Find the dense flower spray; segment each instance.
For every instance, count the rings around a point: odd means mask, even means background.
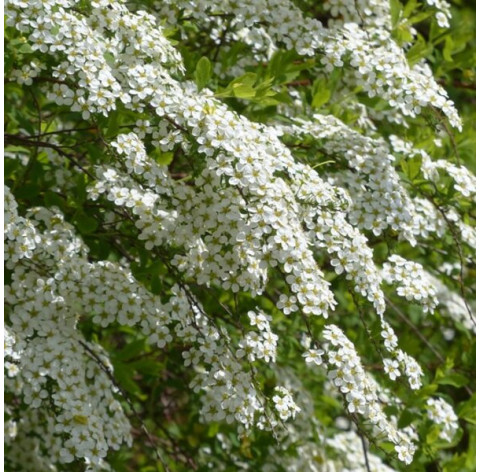
[[[393,133],[378,133],[376,123],[387,120],[391,130],[409,128],[411,120],[430,112],[448,128],[463,129],[459,114],[424,59],[413,63],[407,52],[417,32],[404,17],[393,21],[390,1],[329,1],[318,19],[286,0],[153,2],[142,8],[121,1],[9,0],[5,4],[6,24],[29,49],[10,69],[6,81],[21,90],[36,87],[32,95],[40,116],[38,131],[22,124],[6,137],[15,147],[6,156],[25,170],[5,186],[6,327],[4,333],[7,403],[7,462],[14,470],[67,470],[70,463],[88,470],[114,470],[112,454],[135,443],[133,423],[141,416],[117,376],[123,359],[99,333],[116,331],[115,341],[135,332],[146,353],[179,351],[177,369],[187,374],[189,404],[200,424],[225,425],[236,433],[209,432],[241,471],[253,457],[244,444],[260,430],[273,442],[260,470],[357,470],[366,460],[371,470],[390,471],[373,449],[392,464],[410,464],[422,444],[415,426],[433,424],[441,441],[454,442],[460,425],[455,411],[447,400],[431,395],[422,360],[412,356],[406,339],[397,339],[395,309],[406,319],[408,307],[420,319],[442,323],[446,341],[455,329],[469,338],[475,330],[472,301],[465,286],[466,258],[470,257],[476,241],[469,207],[475,193],[474,176],[458,162],[434,157]],[[263,82],[252,70],[273,68],[277,63],[297,74],[308,69],[319,79],[307,107],[300,93],[269,77]],[[459,260],[443,266],[434,261],[409,260],[409,251],[431,245],[436,238],[450,239]],[[336,428],[314,414],[317,394],[342,406],[348,428]],[[192,68],[185,48],[195,31],[214,43],[216,51]],[[35,159],[40,163],[43,205],[21,196],[22,179],[28,179]],[[450,6],[442,0],[427,2],[437,28],[449,26]],[[81,131],[97,136],[93,144],[65,145],[62,140],[81,122]],[[211,444],[200,449],[195,461],[220,471]],[[451,202],[441,204],[431,193],[412,190],[419,178],[422,188],[446,188]],[[276,109],[268,118],[244,111],[249,100]],[[364,330],[369,348],[351,341],[354,325]],[[331,96],[340,103],[338,113],[318,112]],[[213,75],[224,85],[217,88],[206,86]],[[173,440],[171,463],[181,460]],[[395,40],[400,23],[407,37]],[[323,97],[333,76],[337,86]],[[240,457],[232,448],[243,440]],[[453,269],[460,276],[447,286]],[[53,112],[50,125],[41,113]],[[168,469],[163,451],[157,458]]]

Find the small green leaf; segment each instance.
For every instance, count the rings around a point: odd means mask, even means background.
[[[468,400],[460,404],[457,409],[457,413],[458,417],[467,421],[473,424],[476,424],[476,394],[472,394],[474,395]]]
[[[111,53],[107,51],[103,53],[103,56],[108,65],[112,66],[115,65],[116,61],[115,56]]]
[[[86,189],[87,185],[86,181],[85,176],[84,174],[79,174],[76,179],[75,196],[75,201],[77,204],[81,204],[86,201],[87,195],[87,191]]]
[[[160,363],[152,359],[142,359],[128,364],[131,367],[140,373],[153,376],[158,376],[161,371],[162,371],[163,367]]]
[[[94,232],[98,227],[98,221],[94,218],[83,213],[80,213],[75,216],[76,225],[81,234],[90,234]]]
[[[439,426],[435,425],[433,425],[430,429],[426,437],[426,442],[429,446],[430,445],[434,444],[438,439],[440,433]]]
[[[108,121],[107,129],[105,132],[105,137],[108,139],[112,139],[117,136],[117,135],[119,131],[119,118],[120,114],[118,110],[114,110],[109,114]]]
[[[88,425],[88,417],[83,415],[74,415],[73,418],[74,422],[79,425]]]
[[[114,369],[114,374],[115,378],[121,387],[128,393],[135,395],[142,393],[137,383],[133,380],[134,376],[134,370],[130,366],[120,362],[112,361]]]
[[[153,276],[151,280],[151,292],[156,295],[160,295],[162,292],[162,285],[159,277],[157,276]]]
[[[247,84],[234,84],[233,89],[233,94],[236,98],[247,99],[254,98],[256,94],[255,90],[251,85]]]
[[[417,398],[422,400],[426,398],[427,397],[429,397],[436,392],[438,388],[438,384],[433,383],[422,388],[416,392],[416,396]]]
[[[469,379],[463,375],[453,372],[454,373],[449,373],[441,377],[436,379],[436,383],[443,385],[449,385],[453,386],[457,388],[463,387],[469,383]]]
[[[409,20],[410,25],[415,24],[421,22],[429,18],[434,15],[434,10],[430,11],[424,11],[412,16]]]
[[[116,353],[116,358],[123,361],[126,361],[138,355],[144,351],[145,345],[145,339],[140,339],[129,343]]]
[[[405,18],[409,18],[409,17],[415,9],[419,6],[416,0],[409,0],[405,6],[403,10],[403,17]]]
[[[211,63],[207,57],[203,56],[198,62],[196,66],[195,73],[195,79],[197,86],[199,90],[203,89],[209,82],[211,78],[213,69]]]
[[[401,414],[398,421],[398,427],[402,429],[403,428],[409,425],[416,419],[416,415],[409,411],[409,410],[405,409]]]
[[[420,173],[422,165],[422,156],[416,156],[412,158],[407,160],[400,161],[402,170],[412,182]]]
[[[390,0],[391,20],[391,24],[393,28],[396,26],[401,16],[402,9],[402,5],[400,1],[398,0]]]
[[[22,186],[16,190],[15,195],[17,199],[25,199],[30,200],[38,196],[40,191],[40,189],[39,185],[35,184],[30,184],[22,185]]]
[[[33,52],[32,48],[31,48],[30,44],[26,43],[16,50],[20,53],[23,54],[28,54]]]
[[[410,48],[406,55],[407,58],[410,65],[414,65],[422,59],[426,58],[432,51],[433,47],[429,42],[428,44],[420,34],[415,44]]]
[[[48,207],[58,207],[59,209],[63,209],[65,202],[59,195],[54,192],[50,191],[47,191],[44,196],[45,206]]]
[[[327,81],[323,76],[314,82],[313,87],[312,95],[313,95],[311,106],[315,109],[320,107],[329,101],[331,96],[331,92],[328,86]]]
[[[215,437],[218,432],[220,427],[219,423],[210,423],[208,428],[207,435],[210,438]]]
[[[447,36],[445,40],[443,51],[443,57],[446,61],[451,62],[453,62],[452,54],[454,47],[454,43],[451,37],[452,36]]]

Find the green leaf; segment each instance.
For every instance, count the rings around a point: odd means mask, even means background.
[[[395,39],[402,44],[407,43],[409,43],[413,41],[413,37],[410,31],[410,27],[405,23],[400,23],[393,31],[393,35],[394,39]]]
[[[409,18],[409,24],[415,24],[423,21],[429,18],[434,15],[434,11],[432,9],[431,11],[427,11],[421,12]]]
[[[133,380],[134,376],[134,369],[128,365],[114,360],[113,359],[112,364],[114,368],[114,376],[119,385],[128,393],[135,395],[142,393],[137,383]]]
[[[236,98],[247,99],[253,98],[257,95],[255,90],[251,85],[247,84],[235,84],[233,87],[233,94]]]
[[[113,66],[115,65],[116,61],[115,56],[111,53],[107,51],[103,53],[103,56],[108,65]]]
[[[216,422],[212,423],[210,423],[208,428],[207,435],[210,438],[215,437],[218,432],[220,428],[220,424]]]
[[[40,187],[38,184],[30,183],[29,184],[23,185],[17,190],[16,189],[15,195],[17,199],[25,199],[29,200],[33,199],[38,196],[40,191]]]
[[[433,425],[426,436],[426,444],[431,445],[432,445],[437,442],[440,432],[440,427],[436,425]]]
[[[429,43],[428,44],[420,34],[415,44],[410,48],[406,55],[407,58],[410,65],[414,65],[422,59],[426,58],[433,50],[433,46]]]
[[[406,409],[401,413],[401,414],[398,421],[398,426],[399,428],[403,428],[409,425],[416,419],[416,415],[410,411]]]
[[[451,37],[452,36],[447,36],[445,40],[443,51],[443,58],[447,61],[452,63],[453,59],[451,55],[453,51],[454,47],[454,43]]]
[[[405,6],[403,10],[403,17],[405,18],[409,18],[409,17],[412,13],[419,5],[416,0],[409,0]]]
[[[164,152],[162,151],[158,148],[155,149],[149,153],[151,156],[158,164],[167,166],[170,165],[173,160],[174,156],[174,153],[170,151],[168,152]]]
[[[476,394],[473,394],[470,399],[460,404],[457,409],[457,416],[462,419],[472,424],[476,424]]]
[[[312,100],[311,105],[314,109],[318,108],[328,102],[331,96],[331,92],[328,86],[327,80],[323,77],[316,79],[313,85],[313,90],[312,94],[313,96]]]
[[[120,113],[119,110],[113,110],[109,115],[108,120],[107,129],[105,132],[105,137],[108,139],[112,139],[118,135],[120,125],[119,122]]]
[[[75,201],[77,204],[81,204],[86,201],[87,197],[87,183],[84,174],[79,174],[76,179],[75,196]]]
[[[391,26],[394,28],[397,24],[401,16],[402,9],[402,5],[400,1],[398,0],[390,0],[391,22]]]
[[[65,203],[64,199],[54,192],[50,191],[46,191],[44,196],[45,206],[48,207],[52,207],[57,206],[60,210],[64,208]]]
[[[444,385],[449,385],[453,386],[457,388],[463,387],[469,383],[469,379],[463,375],[458,373],[453,372],[442,376],[440,378],[436,378],[436,382],[439,384]]]
[[[128,365],[140,373],[153,376],[158,376],[163,368],[162,364],[152,359],[143,359],[130,363]]]
[[[7,179],[13,176],[17,170],[21,167],[21,162],[17,159],[13,159],[5,157],[4,160],[4,178]],[[7,151],[10,151],[13,146],[9,146]],[[24,148],[18,148],[22,151],[24,151]],[[5,151],[7,150],[6,148]]]
[[[74,218],[76,225],[78,229],[81,234],[90,234],[94,232],[98,227],[98,221],[94,218],[83,213],[78,213]]]
[[[405,175],[412,181],[420,174],[422,163],[422,157],[418,155],[408,160],[402,160],[400,163],[402,169]]]
[[[211,63],[207,57],[203,56],[198,62],[196,66],[195,73],[195,79],[197,86],[199,90],[203,89],[209,82],[211,78],[213,69]]]
[[[280,84],[294,80],[300,73],[301,69],[293,65],[293,62],[297,56],[294,51],[288,51],[278,50],[272,57],[269,63],[267,70],[268,75],[275,78],[275,83]]]
[[[156,295],[161,295],[162,291],[162,285],[159,277],[157,276],[153,276],[151,280],[151,292]]]
[[[420,402],[424,403],[424,399],[431,396],[437,391],[438,387],[438,385],[434,383],[431,384],[426,386],[417,391],[416,393],[417,401],[415,402],[419,404]]]
[[[144,351],[145,345],[145,339],[140,339],[129,343],[123,347],[120,351],[116,352],[115,357],[120,360],[126,361],[138,355]]]
[[[17,53],[18,52],[22,54],[26,54],[34,52],[33,51],[30,45],[31,44],[26,43],[21,46],[21,47],[17,49]]]

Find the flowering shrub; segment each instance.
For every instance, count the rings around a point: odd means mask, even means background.
[[[474,469],[474,319],[475,195],[472,118],[474,20],[468,6],[453,8],[445,1],[332,0],[325,2],[278,0],[235,1],[7,0],[5,4],[5,326],[4,330],[6,470],[83,470],[148,471],[163,470],[355,471],[424,470],[466,471]]]

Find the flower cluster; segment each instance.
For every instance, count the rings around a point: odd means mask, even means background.
[[[30,413],[19,422],[16,443],[26,445],[19,438],[25,438],[32,446],[31,452],[46,449],[49,463],[69,463],[78,458],[83,458],[87,464],[101,465],[109,449],[118,449],[123,442],[131,443],[130,425],[116,396],[110,378],[112,370],[109,359],[98,345],[87,342],[75,327],[82,313],[74,308],[83,295],[93,304],[99,303],[90,284],[77,286],[87,265],[86,251],[79,239],[74,236],[73,227],[63,221],[62,215],[43,209],[31,209],[32,220],[17,216],[17,205],[8,188],[6,188],[6,264],[13,268],[12,281],[5,291],[8,318],[11,326],[6,338],[6,363],[10,374],[5,386],[17,394]],[[13,447],[9,459],[19,466],[30,460],[30,456],[24,456],[19,448]],[[27,238],[32,241],[28,252],[22,249]],[[38,431],[38,436],[31,437],[31,431]],[[94,287],[102,286],[97,279]],[[49,405],[54,405],[55,415]],[[66,253],[70,259],[63,258]]]
[[[266,47],[264,55],[273,50],[272,44],[281,43],[288,49],[293,48],[301,55],[312,56],[322,52],[320,62],[328,73],[336,67],[352,67],[351,80],[353,87],[360,86],[371,96],[381,97],[392,106],[408,116],[414,116],[421,112],[422,107],[433,106],[443,111],[454,127],[461,128],[461,121],[452,101],[447,98],[447,94],[436,82],[427,64],[423,61],[410,67],[403,49],[390,37],[391,23],[390,10],[386,2],[344,2],[344,7],[340,10],[336,1],[332,6],[332,12],[342,18],[342,22],[334,22],[331,27],[326,27],[319,21],[312,18],[305,18],[300,10],[287,0],[258,0],[254,3],[242,1],[230,4],[221,1],[197,2],[190,0],[174,1],[170,0],[165,9],[175,7],[179,13],[194,17],[197,21],[216,26],[212,29],[215,40],[219,31],[229,23],[233,38],[237,38],[236,31],[242,30],[242,40],[248,35],[257,37],[261,35],[270,39],[262,41],[252,40],[258,54],[262,46]],[[437,7],[443,10],[439,12],[437,21],[446,26],[446,2],[437,3]],[[214,14],[220,10],[226,14],[226,20]],[[348,9],[350,14],[342,15]]]
[[[300,410],[294,401],[290,393],[286,388],[278,385],[275,389],[276,393],[272,399],[274,403],[275,408],[279,415],[282,420],[286,420],[292,417],[295,417]]]
[[[436,295],[439,300],[440,306],[441,307],[440,312],[453,320],[462,324],[469,330],[471,330],[475,332],[476,328],[472,314],[470,310],[474,311],[459,294],[455,293],[444,284],[440,280],[433,276],[430,276],[431,283],[436,287]]]
[[[326,441],[302,382],[279,360],[287,351],[301,358],[284,337],[302,345],[307,365],[326,368],[331,383],[340,392],[349,415],[363,415],[375,435],[393,443],[399,460],[409,465],[415,450],[413,435],[385,413],[382,404],[397,404],[364,369],[356,349],[345,333],[335,307],[349,305],[340,289],[371,307],[381,328],[382,345],[375,347],[384,369],[378,373],[388,385],[404,374],[413,390],[421,387],[422,367],[401,349],[397,335],[386,319],[383,281],[395,285],[398,295],[432,313],[439,301],[451,317],[474,331],[470,305],[420,265],[396,255],[378,257],[372,246],[385,237],[414,248],[420,240],[455,234],[455,243],[475,247],[475,233],[460,203],[448,209],[411,191],[399,175],[399,156],[407,162],[421,161],[420,172],[428,182],[441,185],[446,174],[463,203],[476,194],[471,172],[444,159],[434,160],[426,152],[392,135],[387,142],[376,130],[375,121],[386,118],[402,126],[428,108],[443,112],[452,126],[460,128],[461,119],[424,60],[411,65],[405,53],[411,42],[395,42],[389,1],[334,0],[321,7],[327,23],[306,15],[290,0],[222,1],[167,0],[138,11],[125,1],[6,0],[6,24],[29,46],[7,78],[20,91],[35,85],[33,96],[39,117],[39,135],[34,137],[22,119],[8,157],[21,171],[5,189],[6,328],[4,335],[8,423],[8,464],[15,469],[56,470],[76,461],[92,471],[108,468],[108,453],[132,444],[131,425],[121,403],[129,398],[116,383],[111,353],[83,325],[112,330],[125,329],[157,351],[177,351],[189,385],[189,402],[200,421],[232,424],[243,439],[257,428],[271,432],[286,450],[299,446],[299,454],[285,470],[316,470],[320,459],[335,471],[340,462],[330,462],[316,449]],[[181,39],[190,42],[192,22],[216,44],[212,68],[221,82],[260,65],[270,71],[283,49],[297,53],[293,67],[308,68],[323,81],[342,68],[336,100],[359,117],[355,123],[304,105],[299,91],[288,91],[269,120],[250,121],[245,100],[235,110],[211,90],[186,79],[192,67],[168,37],[171,23]],[[444,400],[428,400],[428,417],[441,427],[440,438],[451,440],[457,429],[457,417]],[[351,431],[326,440],[329,448],[348,450],[341,467],[356,467],[361,461],[362,443]],[[75,136],[78,121],[97,138],[80,153],[73,152],[87,144],[63,145],[64,136]],[[22,183],[34,177],[40,171],[38,204],[22,198]],[[445,27],[450,16],[445,0],[428,0],[439,26]],[[81,215],[96,207],[93,233],[83,238]],[[381,104],[381,111],[344,97],[361,91]],[[245,48],[232,68],[221,58],[225,49],[236,52],[235,44]],[[102,240],[113,247],[107,258],[92,250]],[[63,112],[46,123],[40,104]],[[159,290],[153,290],[158,269],[169,273]],[[391,470],[369,453],[373,470]],[[317,159],[321,156],[335,165],[319,172]],[[235,313],[216,296],[221,290],[233,304]],[[227,451],[233,445],[220,432],[217,439]],[[299,432],[307,423],[313,432],[307,441]],[[274,385],[262,380],[266,370],[275,373]],[[315,144],[303,155],[304,143]],[[48,202],[62,201],[62,210]],[[323,345],[314,335],[322,330]],[[147,261],[151,272],[142,276]]]
[[[362,366],[361,361],[351,341],[349,341],[340,329],[333,325],[329,325],[323,330],[323,335],[326,345],[328,373],[328,377],[344,396],[347,404],[347,409],[350,413],[363,415],[379,432],[383,436],[395,445],[399,460],[408,464],[412,461],[415,447],[407,435],[394,426],[383,411],[378,396],[378,386],[371,378],[367,376]]]
[[[452,441],[456,433],[459,428],[458,419],[451,405],[450,405],[444,400],[440,398],[431,398],[427,400],[427,410],[428,418],[436,424],[441,426],[439,437],[449,442]]]
[[[332,465],[332,471],[343,470],[355,471],[364,469],[365,459],[363,450],[362,439],[353,431],[348,431],[336,435],[326,441],[329,447],[333,448],[337,453],[340,458],[336,461],[331,461]],[[383,463],[377,456],[368,453],[368,461],[370,470],[380,472],[394,472],[394,470]]]
[[[409,261],[397,255],[393,255],[388,258],[388,262],[383,264],[382,273],[383,279],[390,285],[397,285],[396,293],[400,296],[409,300],[413,300],[422,305],[424,312],[432,313],[438,304],[436,296],[437,291],[431,282],[430,278],[425,275],[425,272],[421,264]]]
[[[278,336],[271,331],[270,323],[271,317],[265,314],[261,311],[258,313],[249,310],[248,315],[250,321],[250,325],[256,327],[259,332],[249,331],[244,338],[239,344],[239,349],[236,353],[237,358],[246,356],[248,360],[252,362],[257,359],[262,359],[266,362],[272,361],[275,362],[276,356],[276,351]]]

